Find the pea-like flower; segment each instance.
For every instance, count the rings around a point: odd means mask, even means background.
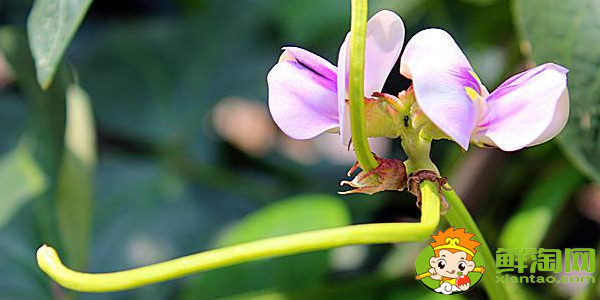
[[[356,189],[344,193],[373,193],[384,190],[401,190],[407,187],[418,196],[421,175],[427,175],[424,180],[436,181],[441,188],[445,182],[429,156],[431,140],[446,138],[452,139],[467,151],[470,142],[480,146],[494,146],[506,151],[513,151],[545,142],[557,135],[566,125],[569,112],[569,100],[567,86],[567,69],[556,64],[546,63],[511,77],[490,94],[482,83],[460,48],[448,33],[440,29],[427,29],[418,33],[408,42],[400,61],[400,73],[412,80],[412,87],[394,96],[380,93],[388,75],[400,55],[404,38],[404,26],[400,17],[389,11],[380,11],[367,22],[364,81],[365,131],[367,137],[401,138],[408,160],[404,161],[377,158],[379,166],[372,170],[364,170],[351,181],[342,181]],[[339,51],[337,67],[320,57],[304,49],[293,47],[285,47],[279,61],[270,71],[267,78],[269,89],[269,108],[274,121],[285,134],[296,139],[309,139],[325,132],[341,133],[343,143],[347,144],[351,138],[347,110],[349,47],[349,33]]]
[[[279,61],[270,71],[267,77],[269,94],[268,99],[270,112],[275,122],[282,131],[289,136],[296,139],[309,139],[327,131],[341,133],[344,144],[348,142],[350,137],[346,108],[349,56],[349,44],[350,34],[348,34],[339,51],[337,68],[326,60],[306,50],[295,47],[285,47]],[[400,54],[404,40],[404,25],[399,16],[390,11],[385,10],[377,13],[367,23],[365,58],[365,70],[364,85],[365,97],[370,97],[375,92],[380,92],[387,77],[393,68]]]
[[[466,150],[470,141],[478,145],[495,146],[505,151],[513,151],[545,142],[557,135],[566,124],[569,112],[569,101],[566,75],[569,70],[556,64],[548,63],[533,68],[509,78],[490,94],[482,84],[465,56],[451,36],[441,29],[426,29],[414,35],[407,44],[401,59],[401,73],[412,80],[417,103],[425,114],[435,125]]]

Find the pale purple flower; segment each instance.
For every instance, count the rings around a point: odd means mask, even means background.
[[[275,122],[284,133],[295,139],[309,139],[327,131],[340,132],[344,143],[348,143],[349,135],[346,108],[349,57],[348,53],[350,34],[348,34],[339,51],[337,68],[326,60],[306,50],[295,47],[285,47],[279,61],[270,71],[267,77],[269,93],[268,98],[270,112]],[[380,92],[388,75],[393,68],[400,54],[404,40],[404,26],[399,16],[392,12],[384,10],[377,13],[367,23],[366,41],[364,91],[366,97],[371,96],[373,92]]]
[[[566,124],[569,112],[569,101],[566,75],[568,70],[561,66],[549,63],[541,65],[511,77],[490,94],[481,82],[463,53],[450,35],[441,29],[427,29],[416,34],[407,44],[401,59],[401,74],[412,79],[417,102],[427,117],[439,128],[466,150],[470,141],[480,145],[492,145],[506,151],[513,151],[545,142],[557,135]]]

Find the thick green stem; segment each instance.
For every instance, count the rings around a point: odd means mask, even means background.
[[[417,131],[410,130],[403,134],[401,143],[408,158],[404,163],[405,164],[407,175],[421,170],[430,170],[440,174],[436,166],[432,161],[430,157],[431,140],[426,140],[421,137]]]
[[[514,295],[507,290],[505,284],[497,284],[495,281],[495,277],[497,269],[494,256],[483,235],[467,209],[457,194],[453,191],[443,191],[443,194],[450,205],[450,208],[444,218],[451,224],[449,225],[459,228],[464,228],[475,235],[477,239],[482,245],[478,247],[478,251],[482,256],[487,271],[482,278],[483,285],[490,299],[495,300],[515,299]]]
[[[436,187],[430,182],[426,182],[420,187],[423,198],[422,214],[420,223],[386,223],[355,225],[314,231],[277,237],[245,243],[199,253],[156,264],[120,272],[95,274],[78,272],[70,269],[63,265],[55,250],[45,245],[40,248],[37,253],[37,260],[41,269],[59,284],[70,289],[85,292],[110,292],[134,288],[185,276],[194,273],[266,258],[287,255],[351,245],[385,243],[412,242],[427,240],[439,224],[440,216],[440,203]]]
[[[350,42],[349,83],[350,113],[350,119],[352,139],[357,159],[362,169],[368,171],[377,167],[378,163],[372,154],[368,142],[366,134],[364,100],[364,75],[367,11],[368,5],[366,0],[351,0],[351,31]]]

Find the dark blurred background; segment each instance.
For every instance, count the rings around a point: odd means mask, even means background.
[[[53,107],[51,96],[41,96],[35,91],[30,59],[22,67],[11,65],[9,55],[0,56],[0,164],[1,199],[6,192],[18,195],[11,203],[0,203],[0,299],[264,299],[429,299],[436,296],[414,280],[414,260],[426,243],[394,245],[358,246],[265,260],[199,274],[130,291],[100,295],[75,295],[55,285],[38,269],[34,258],[36,249],[45,242],[55,246],[60,253],[80,253],[65,264],[94,272],[114,271],[149,264],[227,244],[295,232],[357,223],[417,221],[420,213],[409,193],[386,192],[371,196],[338,196],[339,184],[355,157],[340,144],[338,135],[323,136],[311,141],[293,141],[282,134],[273,123],[267,109],[266,74],[278,59],[282,45],[303,46],[335,63],[339,47],[350,25],[350,0],[249,0],[229,1],[207,0],[94,1],[67,52],[62,69],[69,73],[89,95],[96,127],[97,159],[91,174],[93,191],[89,206],[82,207],[82,223],[90,223],[89,229],[72,233],[83,239],[83,248],[72,250],[63,232],[71,214],[60,212],[61,180],[77,186],[77,178],[63,177],[54,142],[62,140],[64,109]],[[574,168],[555,141],[514,153],[474,148],[463,154],[455,143],[435,141],[432,157],[471,210],[492,248],[541,247],[550,248],[595,247],[598,242],[600,215],[600,190]],[[407,28],[407,39],[422,28],[439,27],[451,32],[490,91],[507,77],[524,69],[528,62],[522,55],[508,0],[414,0],[392,1],[379,0],[370,2],[370,14],[385,7],[401,15]],[[10,181],[18,186],[22,176],[30,176],[28,169],[18,174],[20,157],[17,150],[24,144],[32,146],[47,179],[22,190],[11,190]],[[22,35],[31,5],[30,1],[0,0],[0,24]],[[568,297],[583,289],[583,285],[530,285],[522,288],[547,299]],[[382,157],[404,158],[399,141],[373,140],[374,151]],[[394,69],[384,91],[395,95],[411,84]],[[479,287],[459,298],[486,299],[483,288]],[[30,132],[46,138],[23,140]],[[25,48],[19,55],[29,56]]]

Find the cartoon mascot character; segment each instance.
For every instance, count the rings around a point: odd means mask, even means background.
[[[467,291],[471,285],[469,277],[467,276],[469,272],[477,272],[484,273],[486,269],[482,266],[477,268],[473,259],[477,251],[474,249],[480,245],[480,243],[471,239],[475,235],[470,233],[466,233],[464,227],[456,230],[452,227],[443,232],[440,230],[437,235],[430,236],[436,241],[430,244],[434,251],[435,256],[430,258],[429,263],[431,267],[428,272],[416,276],[417,281],[423,278],[429,277],[435,280],[439,280],[439,287],[433,291],[447,295],[456,292]]]

